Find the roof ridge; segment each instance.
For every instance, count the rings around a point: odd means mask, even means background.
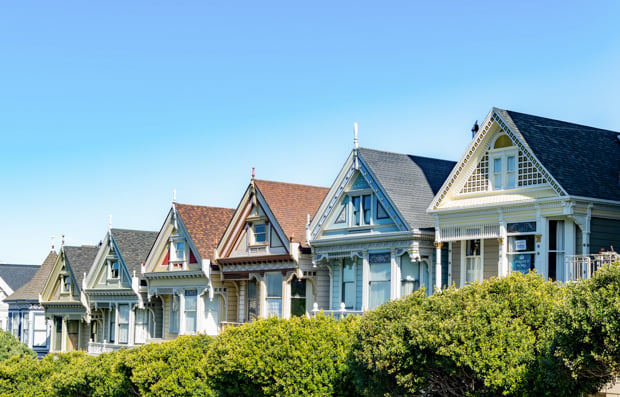
[[[575,129],[587,128],[588,129],[595,130],[603,132],[609,132],[618,134],[619,132],[613,130],[595,127],[589,125],[576,123],[548,117],[535,115],[527,113],[511,110],[496,108],[493,109],[498,109],[508,113],[509,115],[514,114],[531,117],[536,119],[547,120],[554,122],[563,124],[563,127],[554,126],[541,124],[537,126],[548,128],[560,128],[569,129],[565,126],[571,125]]]
[[[254,179],[255,182],[263,182],[279,184],[288,185],[302,186],[307,187],[325,189],[329,189],[329,187],[320,186],[314,185],[304,184],[289,182],[274,181],[258,179]]]
[[[423,159],[451,162],[456,162],[456,160],[441,159],[439,158],[426,156],[422,156],[413,154],[396,152],[383,150],[375,149],[365,147],[361,147],[358,149],[368,150],[372,151],[385,153],[399,155],[413,157]]]
[[[231,210],[235,210],[235,208],[224,207],[214,206],[204,205],[194,204],[190,204],[178,203],[179,202],[175,203],[176,206],[181,205],[181,206],[196,207],[204,208],[219,209]]]

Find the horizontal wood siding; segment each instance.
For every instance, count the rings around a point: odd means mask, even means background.
[[[499,247],[498,240],[494,238],[492,239],[484,239],[484,256],[483,275],[483,279],[487,279],[498,276]]]
[[[459,288],[461,287],[460,283],[461,277],[461,242],[452,242],[452,280],[454,284]]]
[[[598,253],[602,248],[606,251],[610,250],[612,246],[617,253],[620,249],[620,220],[605,219],[599,218],[592,218],[591,221],[590,248],[590,253]]]
[[[341,265],[342,261],[341,259],[337,259],[332,261],[333,267],[332,266],[333,284],[331,308],[334,310],[339,309],[341,297],[341,287],[342,273],[342,269]]]

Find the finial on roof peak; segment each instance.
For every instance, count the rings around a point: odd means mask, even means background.
[[[64,247],[65,241],[65,235],[63,234],[62,233],[61,238],[62,236],[61,247]]]
[[[354,122],[354,149],[358,149],[358,123],[356,122]]]
[[[251,179],[254,180],[255,178],[255,167],[253,166],[252,168]]]
[[[176,189],[173,189],[173,203],[176,203],[177,198],[176,197],[176,193],[177,195]]]
[[[54,248],[54,241],[55,237],[54,236],[50,236],[51,242],[51,250],[54,250],[55,246]]]
[[[112,227],[112,215],[110,214],[109,216],[108,231],[111,231]]]

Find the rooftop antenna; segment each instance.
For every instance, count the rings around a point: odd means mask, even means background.
[[[358,126],[357,122],[354,122],[354,160],[355,170],[359,169],[358,158]]]

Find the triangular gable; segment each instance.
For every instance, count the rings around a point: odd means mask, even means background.
[[[60,294],[67,294],[63,300],[64,302],[69,296],[69,300],[76,301],[80,301],[80,296],[83,277],[90,269],[97,254],[98,248],[94,246],[70,247],[63,245],[43,289],[41,296],[42,301],[58,301],[60,298]],[[67,283],[70,287],[68,293],[64,285],[67,276]],[[71,261],[75,262],[72,265]]]
[[[171,239],[177,238],[185,241],[188,246],[188,265],[194,264],[199,265],[202,260],[194,243],[192,237],[185,226],[174,204],[169,212],[159,233],[149,253],[145,262],[145,273],[154,272],[169,271],[168,267],[170,259]]]
[[[264,196],[252,181],[246,190],[217,248],[218,259],[258,254],[262,253],[269,254],[290,254],[290,247],[286,233],[271,210]],[[264,225],[265,241],[262,247],[262,242],[256,243],[252,240],[253,224]]]
[[[517,188],[526,188],[530,187],[537,188],[546,186],[553,190],[557,196],[566,196],[566,192],[536,157],[522,135],[506,114],[502,115],[502,110],[494,108],[489,114],[483,123],[461,159],[454,168],[429,206],[429,210],[439,209],[447,198],[474,193],[489,193],[491,166],[491,161],[487,153],[498,136],[504,134],[509,138],[517,150],[516,179],[515,184]]]
[[[404,218],[385,191],[379,180],[372,172],[361,156],[357,156],[355,149],[348,158],[316,214],[310,225],[309,234],[309,239],[314,240],[319,237],[321,232],[328,226],[339,220],[341,213],[344,201],[347,197],[347,192],[352,190],[369,189],[376,197],[379,211],[385,211],[385,215],[390,219],[397,231],[409,231],[409,226],[403,220]]]
[[[115,240],[109,230],[100,246],[94,263],[86,278],[86,289],[107,288],[111,288],[115,289],[122,288],[131,288],[131,277],[119,248]],[[116,265],[112,265],[112,262],[116,262]]]

